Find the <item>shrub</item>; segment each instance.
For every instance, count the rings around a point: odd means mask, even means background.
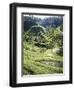
[[[60,55],[61,56],[63,56],[63,47],[60,47],[56,53]]]

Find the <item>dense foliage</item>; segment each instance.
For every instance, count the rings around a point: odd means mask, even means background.
[[[54,17],[45,18],[43,19],[31,16],[23,16],[23,31],[24,29],[23,34],[23,74],[31,75],[42,74],[46,74],[59,73],[63,73],[63,20],[62,16]]]

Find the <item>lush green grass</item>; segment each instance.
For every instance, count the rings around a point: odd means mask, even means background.
[[[48,49],[35,46],[33,43],[25,42],[23,42],[23,74],[27,75],[31,75],[44,74],[50,74],[59,73],[63,73],[63,57],[58,55],[53,52],[53,49]]]

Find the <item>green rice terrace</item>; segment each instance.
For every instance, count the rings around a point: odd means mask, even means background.
[[[33,75],[48,74],[56,74],[56,73],[58,74],[63,73],[63,33],[62,35],[63,31],[63,27],[62,22],[59,25],[50,27],[48,23],[48,25],[46,24],[47,26],[42,25],[44,24],[40,24],[38,23],[42,21],[41,18],[39,22],[38,20],[36,24],[36,22],[34,19],[35,18],[33,17],[27,16],[23,16],[25,19],[26,20],[27,17],[27,21],[25,21],[24,20],[25,25],[24,23],[23,39],[23,75]],[[33,22],[33,20],[34,20],[35,22]],[[30,22],[32,21],[32,23]],[[31,26],[30,24],[31,23]]]

